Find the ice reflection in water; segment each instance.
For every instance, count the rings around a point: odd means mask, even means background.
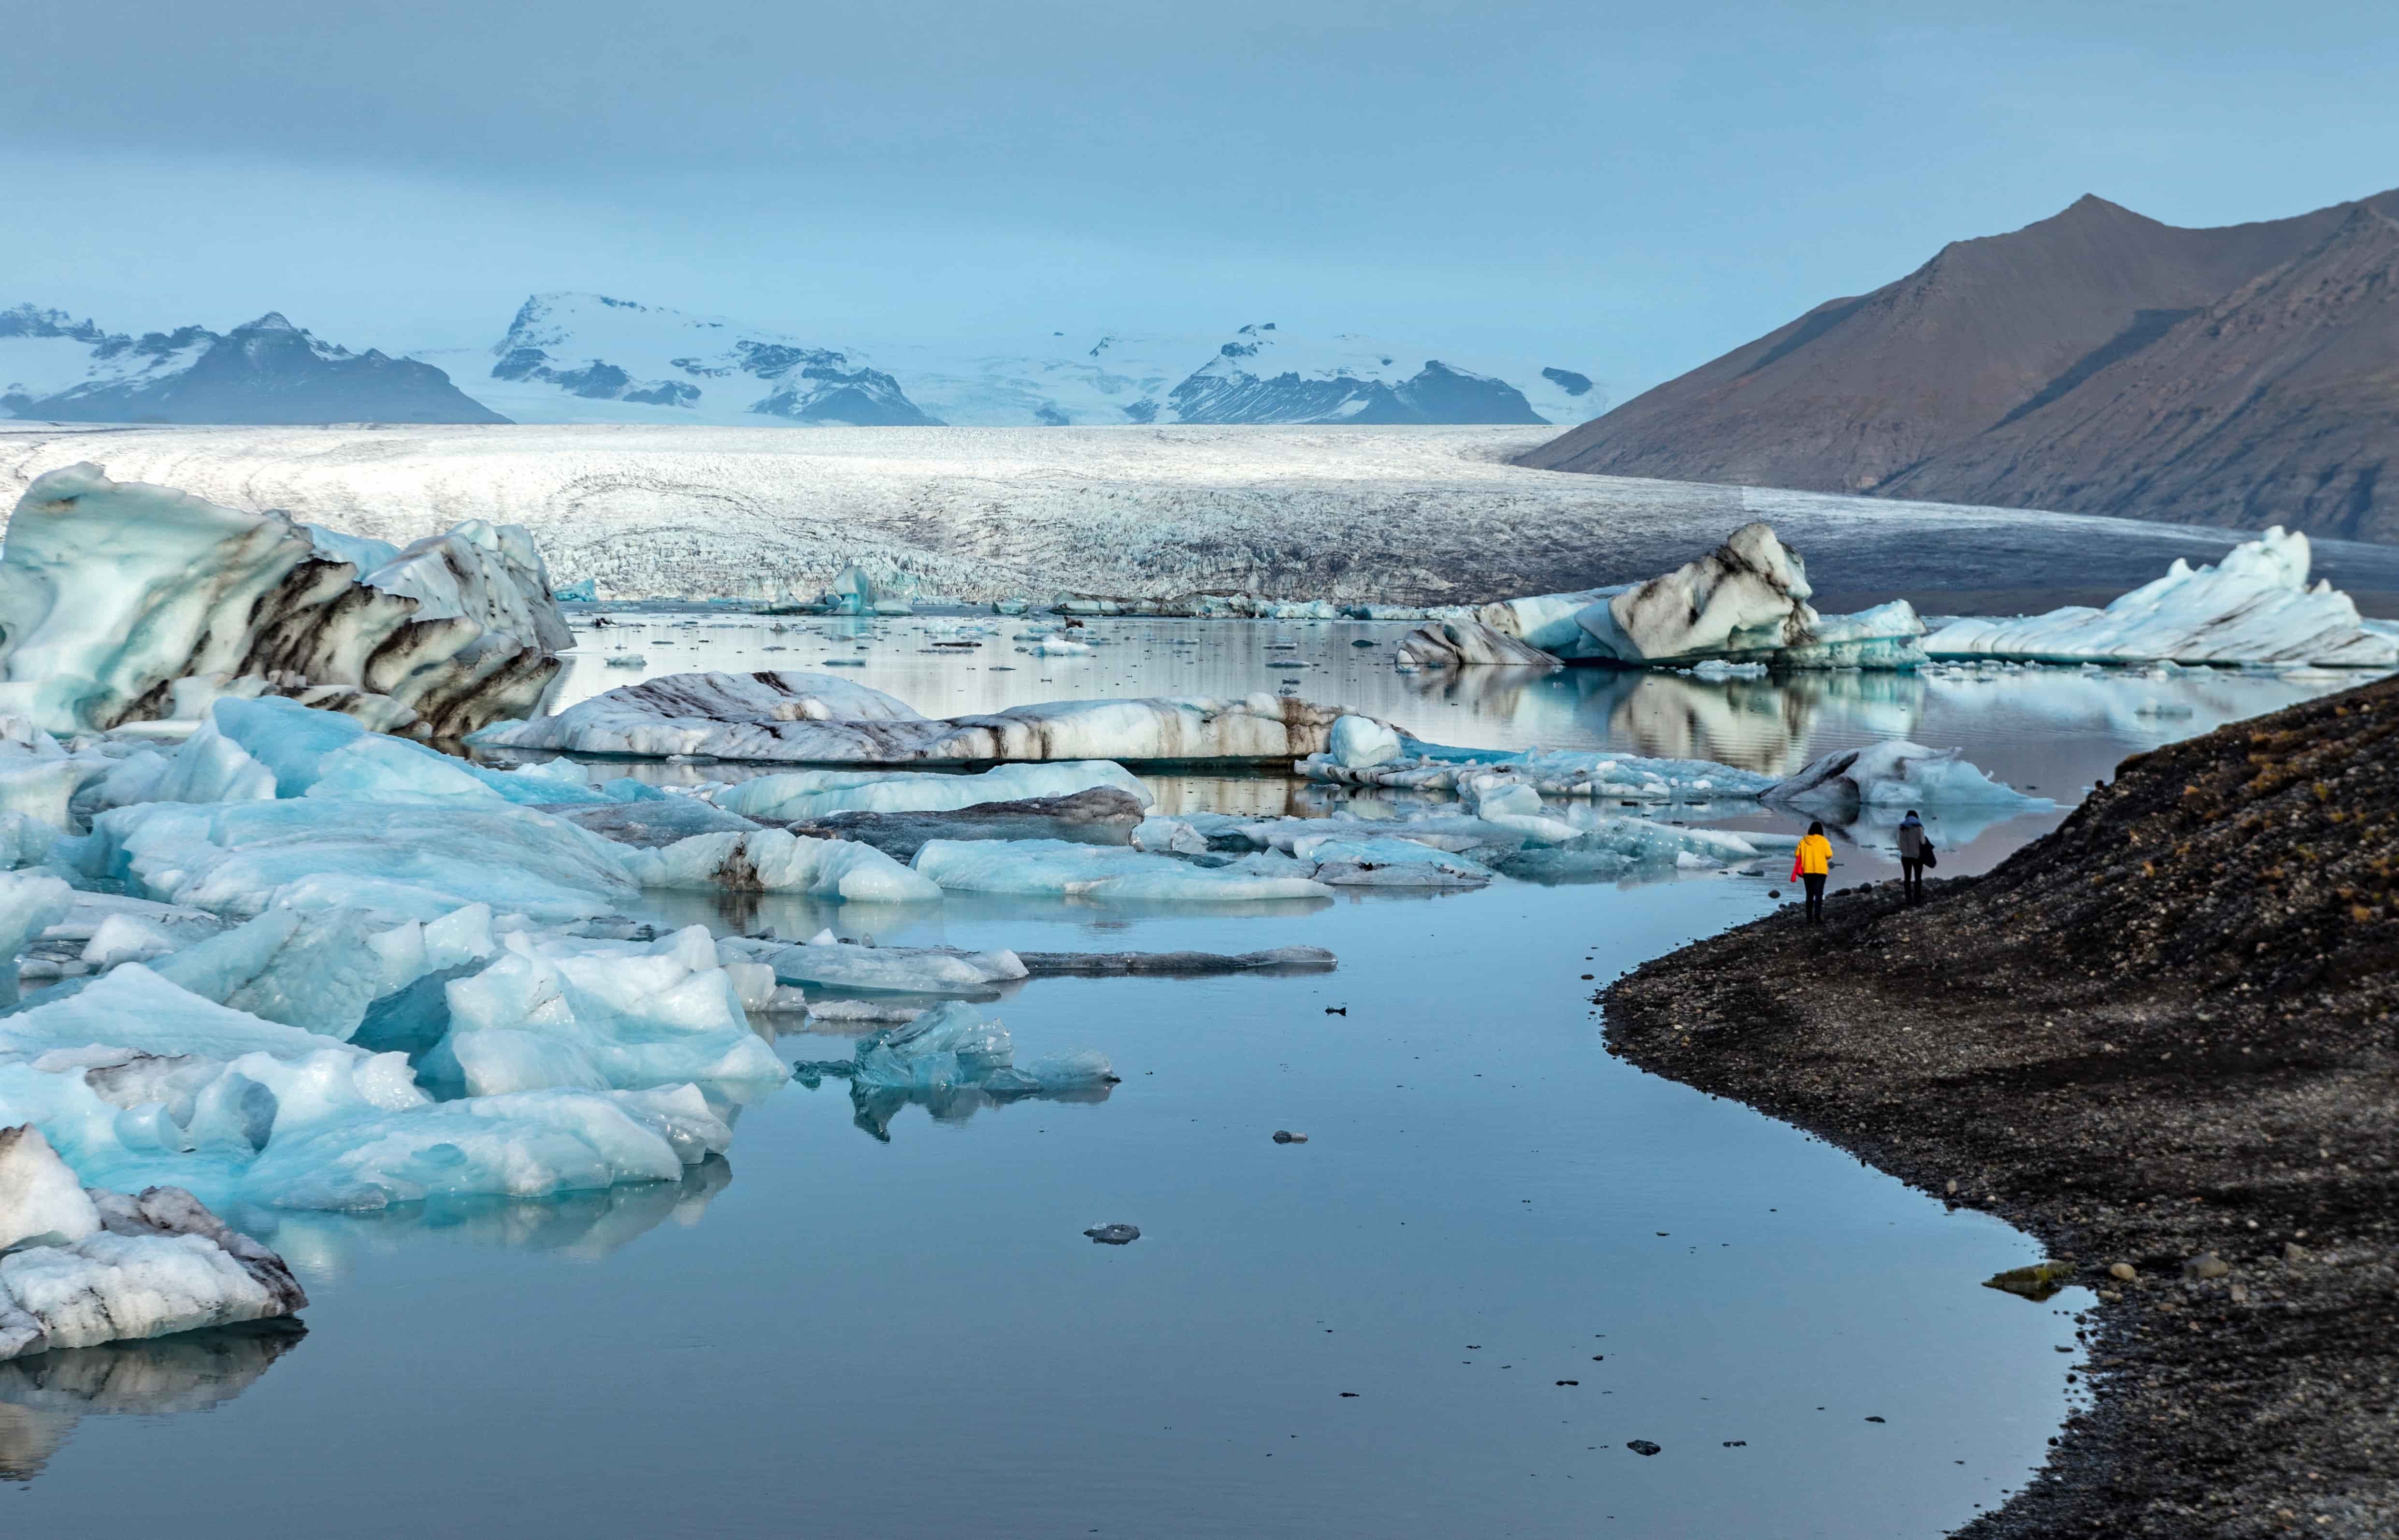
[[[0,1480],[29,1481],[39,1475],[85,1416],[115,1414],[155,1416],[210,1411],[239,1396],[307,1334],[297,1319],[278,1318],[160,1338],[49,1352],[0,1362]]]

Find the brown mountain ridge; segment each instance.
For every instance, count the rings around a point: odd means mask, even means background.
[[[2399,541],[2399,190],[2282,220],[2200,230],[2167,225],[2094,196],[2014,233],[1951,244],[1909,276],[1864,296],[1836,300],[1531,452],[1520,463],[1542,468],[2023,507],[2242,528],[2277,523],[2338,538]]]

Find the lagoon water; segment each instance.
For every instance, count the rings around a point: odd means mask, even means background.
[[[2075,1290],[2038,1304],[1981,1286],[2037,1250],[1999,1223],[1931,1200],[1780,1123],[1626,1067],[1606,1053],[1593,992],[1648,956],[1769,911],[1771,879],[1691,872],[1673,880],[1178,911],[955,898],[929,913],[677,898],[651,919],[1037,951],[1328,946],[1340,969],[1315,976],[1030,980],[981,1008],[1007,1022],[1022,1055],[1096,1047],[1124,1079],[1103,1096],[998,1105],[858,1102],[840,1080],[790,1084],[742,1110],[734,1150],[674,1186],[363,1216],[239,1214],[293,1263],[315,1300],[305,1336],[261,1331],[51,1355],[0,1369],[0,1511],[11,1533],[372,1536],[501,1533],[854,1536],[1937,1535],[1999,1502],[2036,1466],[2076,1395]],[[864,662],[850,675],[940,713],[1072,696],[1246,693],[1282,685],[1387,717],[1433,741],[1701,755],[1765,770],[1894,734],[1949,747],[2062,808],[1952,835],[1942,873],[1981,869],[2043,831],[2124,754],[2355,682],[2339,676],[2032,673],[1707,682],[1678,675],[1403,676],[1389,668],[1390,627],[1094,620],[1092,656],[1048,659],[1015,651],[1023,622],[956,617],[847,623],[667,614],[585,633],[566,699],[658,672]],[[1165,807],[1307,812],[1327,791],[1271,776],[1150,778]],[[848,1042],[821,1030],[779,1038],[787,1060],[840,1059]],[[1869,840],[1845,848],[1836,885],[1893,874]],[[1081,1231],[1112,1221],[1142,1228],[1131,1246],[1095,1246]],[[723,778],[731,766],[658,765],[659,779]],[[643,653],[645,670],[603,667],[617,647]]]

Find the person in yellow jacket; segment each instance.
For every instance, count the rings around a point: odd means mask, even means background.
[[[1832,854],[1832,847],[1820,821],[1811,821],[1806,835],[1799,842],[1796,851],[1792,878],[1804,883],[1806,893],[1806,919],[1812,924],[1822,924],[1823,897]]]

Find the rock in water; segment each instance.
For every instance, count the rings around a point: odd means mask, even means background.
[[[57,734],[104,731],[130,722],[198,719],[217,696],[278,695],[347,713],[380,730],[458,737],[495,720],[529,713],[558,669],[572,636],[551,598],[540,556],[522,528],[470,521],[405,549],[298,524],[280,513],[248,514],[163,487],[111,481],[96,465],[77,464],[37,477],[16,506],[0,555],[0,599],[9,621],[0,643],[0,705]]]
[[[1141,1234],[1136,1226],[1125,1223],[1107,1223],[1088,1229],[1083,1233],[1097,1244],[1124,1245],[1139,1238]]]
[[[1278,1129],[1272,1136],[1273,1141],[1279,1144],[1303,1144],[1308,1141],[1308,1135]]]
[[[1661,1446],[1650,1440],[1635,1439],[1628,1440],[1625,1447],[1635,1453],[1645,1456],[1653,1456],[1660,1452]]]

